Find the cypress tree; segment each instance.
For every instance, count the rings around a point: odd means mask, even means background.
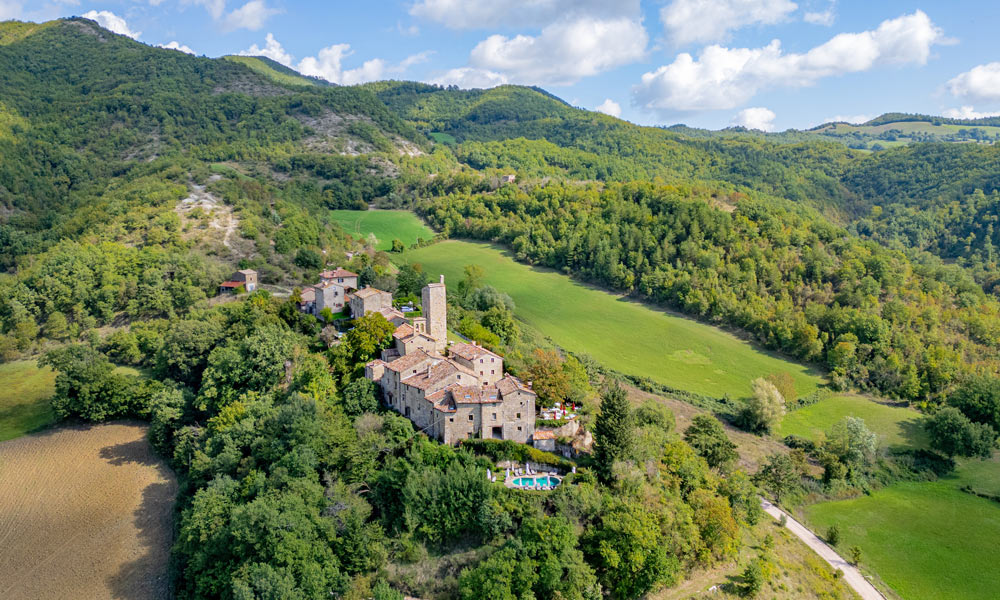
[[[606,482],[611,481],[613,464],[617,461],[626,460],[631,457],[634,441],[634,428],[633,415],[624,389],[615,381],[608,386],[602,396],[601,409],[595,424],[594,460],[599,477]]]

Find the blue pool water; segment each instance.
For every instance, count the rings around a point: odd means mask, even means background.
[[[554,487],[559,485],[560,481],[558,478],[550,476],[526,476],[513,479],[513,484],[518,487],[531,488],[535,488],[545,486]]]

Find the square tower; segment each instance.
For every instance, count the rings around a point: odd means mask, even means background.
[[[438,351],[443,350],[447,345],[447,311],[446,288],[444,282],[444,275],[440,275],[440,283],[429,283],[422,290],[422,302],[423,316],[426,320],[426,331],[429,336],[434,339]]]

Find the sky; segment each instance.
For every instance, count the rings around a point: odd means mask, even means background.
[[[144,43],[211,57],[233,54],[265,55],[301,72],[346,85],[381,79],[411,80],[470,88],[509,84],[538,85],[577,107],[601,111],[643,125],[683,124],[713,129],[739,125],[767,131],[802,129],[835,120],[860,122],[890,111],[972,118],[1000,114],[1000,50],[995,31],[1000,11],[997,0],[916,2],[893,0],[389,0],[0,0],[0,19],[40,20],[81,15]]]

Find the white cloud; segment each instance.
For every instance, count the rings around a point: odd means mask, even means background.
[[[858,114],[854,115],[837,115],[827,118],[817,125],[828,123],[837,123],[841,122],[851,124],[862,124],[874,118],[874,116],[869,114]]]
[[[234,10],[227,15],[223,21],[223,26],[227,31],[231,31],[239,29],[244,29],[255,31],[262,28],[267,19],[281,11],[267,7],[265,0],[251,0],[239,8]]]
[[[975,110],[973,106],[966,105],[959,108],[951,108],[944,111],[943,116],[950,118],[961,119],[977,119],[1000,116],[1000,112],[980,112]]]
[[[680,53],[673,62],[643,75],[639,84],[633,88],[633,99],[636,104],[650,110],[665,112],[732,109],[746,102],[763,89],[775,87],[799,87],[812,85],[823,78],[868,70],[882,65],[925,64],[929,57],[932,45],[950,42],[921,10],[912,14],[885,21],[874,30],[857,33],[842,33],[805,53],[783,53],[779,39],[761,48],[726,48],[716,45],[705,47],[696,59],[687,53]]]
[[[797,9],[797,5],[789,0],[674,0],[668,5],[663,7],[660,12],[660,17],[672,41],[679,46],[697,42],[707,42],[725,39],[731,31],[750,25],[763,25],[774,24],[787,19],[789,15]]]
[[[226,0],[181,0],[182,4],[203,6],[215,20],[219,20],[224,14]],[[164,0],[151,0],[150,4],[156,5],[160,4]]]
[[[621,113],[621,105],[609,98],[604,100],[605,101],[593,110],[615,117],[620,117]]]
[[[160,48],[176,50],[193,55],[197,53],[188,46],[181,44],[177,41],[172,41],[166,44],[157,44]]]
[[[950,80],[947,84],[949,90],[955,97],[965,97],[985,101],[995,101],[1000,100],[1000,61],[977,66],[966,72],[962,73]]]
[[[836,0],[830,0],[830,3],[826,10],[822,11],[816,11],[812,12],[808,11],[804,13],[803,20],[808,23],[825,26],[832,26],[836,18],[835,8]]]
[[[610,20],[600,20],[587,17],[572,21],[562,21],[546,26],[537,37],[520,35],[509,38],[502,35],[493,35],[479,43],[470,53],[470,66],[503,74],[510,80],[528,84],[569,85],[580,79],[642,58],[645,53],[648,37],[640,21],[625,18]]]
[[[83,14],[82,17],[95,21],[100,25],[114,33],[124,35],[131,38],[136,39],[141,35],[141,32],[135,32],[129,29],[125,19],[109,11],[98,11],[92,10]]]
[[[305,57],[296,65],[293,57],[272,34],[268,32],[264,48],[254,44],[248,49],[237,54],[247,56],[263,56],[296,70],[305,75],[319,77],[336,84],[349,85],[384,79],[389,75],[403,73],[411,66],[427,61],[432,52],[427,51],[409,56],[398,64],[390,64],[379,57],[366,61],[359,67],[352,69],[343,69],[342,61],[353,54],[349,44],[337,44],[321,49],[316,56]]]
[[[585,16],[602,19],[622,17],[639,17],[639,0],[435,0],[419,0],[412,5],[409,12],[412,16],[437,22],[454,29],[486,29],[510,26],[521,28],[541,27],[558,20],[567,20]]]
[[[764,107],[752,107],[741,110],[732,120],[732,124],[751,129],[769,132],[774,130],[774,121],[776,114],[772,111]]]
[[[293,56],[287,52],[271,33],[267,33],[265,44],[263,48],[254,43],[249,49],[239,52],[238,55],[249,56],[263,56],[279,63],[285,66],[291,67],[293,63]]]
[[[508,83],[506,76],[492,71],[470,67],[461,67],[452,69],[429,80],[430,83],[446,86],[454,85],[464,89],[482,89],[494,87]]]

